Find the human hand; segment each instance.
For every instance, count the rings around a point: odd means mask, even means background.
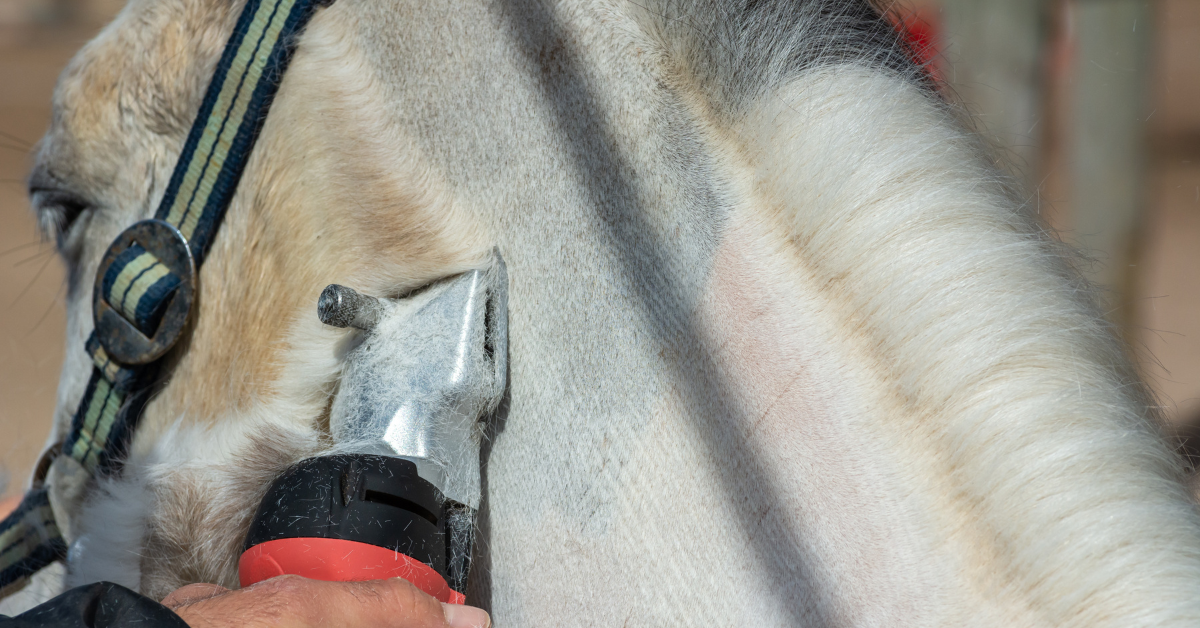
[[[443,604],[402,579],[355,582],[327,582],[285,575],[234,591],[213,584],[191,584],[176,590],[162,600],[162,604],[175,612],[192,628],[490,628],[490,618],[483,610],[467,606]]]

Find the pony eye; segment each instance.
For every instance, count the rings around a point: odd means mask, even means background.
[[[32,171],[28,184],[29,196],[32,207],[36,213],[41,230],[47,238],[54,238],[60,249],[64,249],[65,240],[80,217],[94,205],[84,196],[74,191],[46,167],[40,165]]]
[[[83,214],[91,208],[91,204],[81,196],[69,191],[58,189],[50,189],[30,186],[30,201],[38,217],[39,225],[46,236],[55,238],[61,247],[64,238]]]

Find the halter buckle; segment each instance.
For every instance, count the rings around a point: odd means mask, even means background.
[[[153,218],[136,223],[118,235],[104,255],[97,273],[93,296],[95,336],[113,360],[125,365],[144,365],[161,358],[177,341],[186,325],[195,296],[195,263],[186,239],[173,225]]]

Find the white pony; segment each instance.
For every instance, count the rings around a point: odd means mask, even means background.
[[[61,460],[51,473],[72,550],[63,586],[106,579],[158,596],[191,581],[236,585],[235,563],[247,523],[268,481],[289,464],[329,447],[326,420],[339,377],[339,331],[321,327],[314,314],[318,291],[334,281],[371,294],[392,295],[480,264],[498,246],[510,272],[510,397],[489,430],[471,602],[488,608],[499,626],[753,625],[758,626],[1200,626],[1200,521],[1144,390],[1065,254],[1004,184],[978,144],[912,65],[885,20],[863,0],[391,0],[337,0],[309,25],[205,267],[189,340],[175,350],[171,379],[148,407],[121,477],[78,486]],[[34,204],[70,266],[68,346],[54,431],[64,435],[90,369],[83,343],[91,329],[91,288],[100,255],[119,230],[154,212],[241,1],[133,0],[112,25],[78,54],[57,86],[53,126],[40,147],[32,183]]]

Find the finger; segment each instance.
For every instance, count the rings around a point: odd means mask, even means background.
[[[479,608],[468,606],[442,603],[446,624],[451,628],[490,628],[490,617],[487,612]]]
[[[361,600],[361,595],[370,598],[362,609],[365,614],[357,620],[369,625],[375,625],[374,621],[380,621],[373,614],[376,609],[383,612],[382,620],[388,625],[410,627],[425,626],[440,628],[490,628],[490,616],[482,609],[470,606],[440,603],[407,581],[399,578],[387,580],[367,581],[354,584],[366,590],[350,589],[350,593]],[[371,601],[378,601],[377,605],[372,606]]]
[[[484,612],[452,611],[448,614],[441,603],[404,580],[398,579],[345,583],[316,581],[293,576],[280,576],[222,596],[182,607],[177,611],[191,626],[223,626],[289,628],[444,628],[487,628],[489,623]]]
[[[162,605],[174,610],[182,606],[205,600],[228,593],[229,589],[214,584],[198,583],[184,586],[169,594],[161,601]]]
[[[440,602],[403,579],[395,579],[342,583],[307,581],[315,591],[313,599],[319,598],[328,601],[329,605],[322,604],[312,616],[320,615],[320,625],[350,628],[445,628],[447,624],[445,613]],[[318,612],[335,610],[336,616]]]

